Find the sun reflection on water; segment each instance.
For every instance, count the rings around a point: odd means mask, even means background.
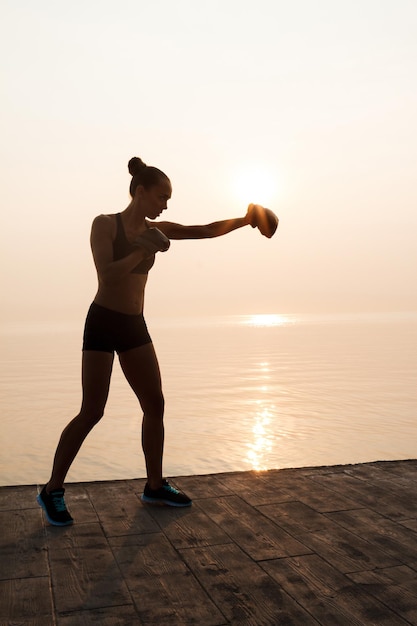
[[[251,326],[264,327],[268,327],[279,326],[294,322],[294,320],[291,316],[279,314],[255,314],[257,315],[244,316],[243,323]]]
[[[267,382],[270,378],[270,365],[268,361],[262,361],[257,364],[256,373],[256,382],[260,384],[256,388],[257,398],[252,402],[255,407],[251,431],[252,435],[250,440],[247,444],[247,449],[246,461],[254,471],[261,471],[267,469],[268,465],[268,457],[273,449],[274,441],[276,437],[274,420],[275,414],[275,406],[271,404],[267,401],[268,386]]]
[[[252,429],[253,437],[252,441],[247,444],[248,450],[246,459],[253,470],[259,471],[267,469],[267,465],[265,461],[265,456],[272,451],[273,443],[273,436],[271,432],[271,421],[272,414],[270,410],[266,407],[255,414],[254,421]]]

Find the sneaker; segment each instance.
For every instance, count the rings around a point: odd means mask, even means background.
[[[73,520],[66,507],[64,496],[65,489],[60,489],[54,490],[47,494],[45,486],[37,497],[37,502],[43,509],[49,523],[56,526],[65,526],[73,524]]]
[[[163,480],[163,485],[158,489],[152,491],[146,482],[143,494],[141,496],[141,501],[150,504],[158,504],[179,507],[184,507],[191,506],[193,500],[170,485],[167,480]]]

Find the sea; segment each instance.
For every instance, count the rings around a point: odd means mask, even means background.
[[[166,400],[164,474],[169,477],[239,471],[307,467],[417,458],[417,312],[405,313],[324,315],[272,314],[147,320],[160,363]],[[8,326],[1,329],[0,374],[0,485],[43,484],[49,477],[54,453],[61,431],[78,412],[81,400],[80,374],[82,321],[78,324]],[[116,361],[105,416],[86,439],[67,477],[68,482],[126,479],[146,476],[140,440],[141,422],[140,408]]]

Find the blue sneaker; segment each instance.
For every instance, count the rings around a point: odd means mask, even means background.
[[[192,500],[187,496],[170,485],[167,480],[163,480],[163,486],[155,490],[150,489],[148,483],[146,483],[143,494],[141,496],[142,503],[165,505],[177,507],[186,507],[191,506]]]
[[[66,507],[64,496],[65,489],[52,490],[48,495],[44,486],[41,492],[37,497],[37,502],[43,509],[49,524],[57,526],[67,526],[73,524],[73,520]]]

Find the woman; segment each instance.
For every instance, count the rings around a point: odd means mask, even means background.
[[[165,221],[157,223],[158,228],[152,228],[147,219],[154,220],[165,211],[172,192],[171,183],[167,176],[157,168],[146,166],[141,159],[133,157],[127,166],[132,177],[130,186],[131,202],[125,210],[118,214],[100,215],[94,219],[91,232],[91,246],[98,277],[98,290],[87,316],[84,333],[82,364],[82,383],[83,395],[80,413],[69,423],[62,433],[55,455],[51,477],[37,498],[51,524],[62,526],[72,524],[73,520],[65,505],[63,484],[68,471],[86,436],[103,415],[108,395],[115,350],[118,354],[122,371],[137,397],[143,411],[142,444],[146,464],[147,482],[141,497],[143,502],[183,507],[192,505],[190,498],[174,488],[163,478],[162,463],[164,436],[163,414],[164,404],[159,367],[154,348],[143,317],[144,294],[148,273],[154,263],[156,252],[168,250],[170,239],[193,239],[217,237],[249,224],[255,227],[252,204],[245,217],[198,226],[187,226]]]

